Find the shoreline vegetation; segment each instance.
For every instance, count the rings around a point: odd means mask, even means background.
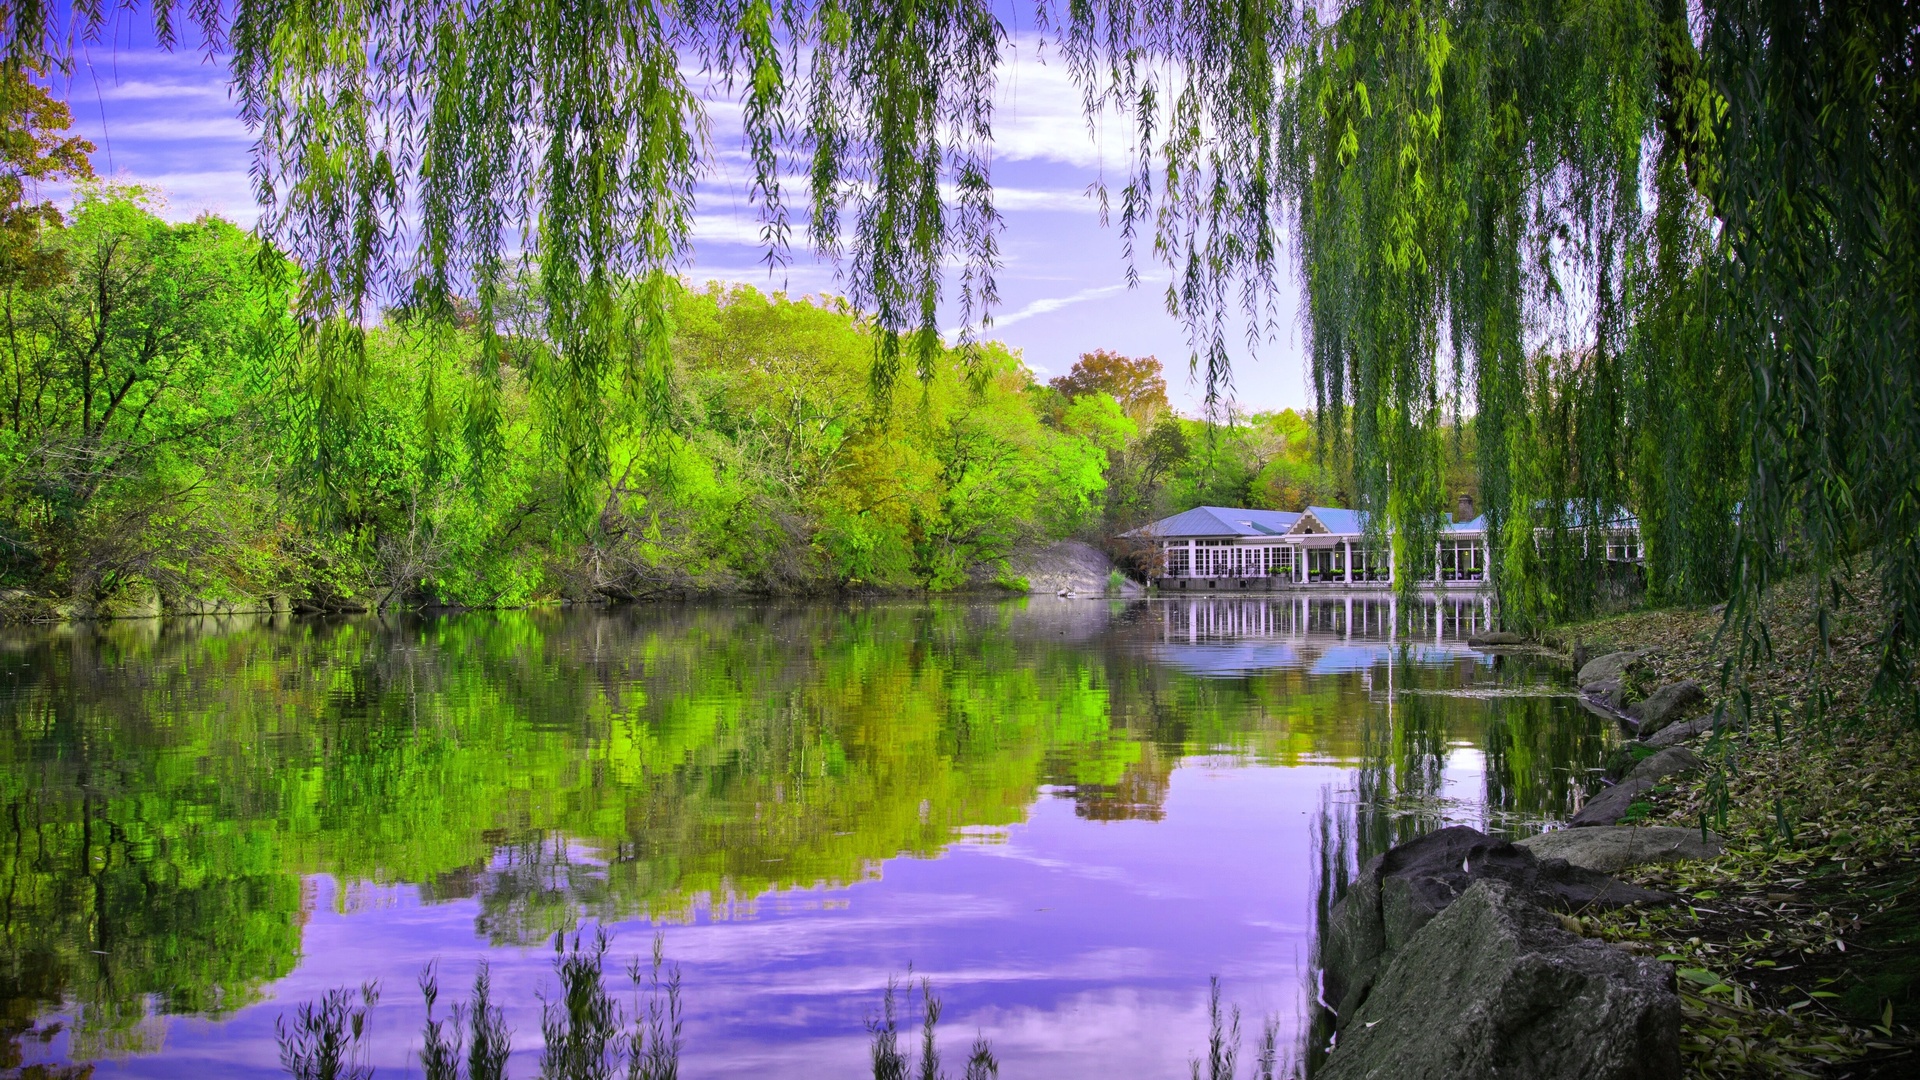
[[[556,935],[554,966],[560,993],[543,1003],[539,1076],[547,1080],[677,1080],[683,1055],[682,988],[679,968],[665,961],[663,936],[655,935],[650,968],[634,958],[624,970],[633,990],[630,1007],[606,987],[605,962],[613,941],[601,928],[585,943],[580,933]],[[426,1006],[417,1057],[426,1080],[507,1080],[514,1036],[493,1001],[489,969],[483,960],[476,971],[471,998],[436,1017],[435,1008],[440,992],[437,962],[429,964],[417,981]],[[372,1080],[377,1071],[367,1060],[366,1036],[382,991],[371,982],[357,989],[338,988],[279,1017],[275,1030],[284,1070],[296,1080]],[[930,977],[915,977],[910,967],[905,978],[888,978],[877,1008],[866,1020],[873,1080],[946,1080],[938,1034],[944,1006]],[[1208,1044],[1188,1062],[1193,1080],[1239,1080],[1243,1041],[1240,1008],[1223,1004],[1217,976],[1208,987]],[[1254,1046],[1249,1080],[1301,1077],[1296,1061],[1278,1043],[1278,1018],[1268,1017]],[[997,1080],[1001,1065],[987,1036],[977,1032],[964,1056],[959,1080]],[[917,1033],[918,1054],[910,1044]]]
[[[545,604],[742,595],[933,594],[1028,587],[1013,562],[1066,540],[1100,544],[1137,580],[1149,555],[1110,539],[1171,509],[1202,502],[1302,504],[1340,499],[1336,453],[1324,453],[1315,416],[1287,410],[1208,422],[1172,411],[1159,360],[1094,350],[1050,382],[997,341],[939,350],[919,379],[876,391],[867,371],[879,339],[873,323],[840,298],[767,295],[747,286],[668,287],[668,379],[643,387],[610,373],[596,421],[606,450],[590,481],[572,476],[551,396],[564,351],[544,332],[542,287],[530,271],[508,282],[519,317],[492,339],[467,315],[445,323],[398,304],[365,330],[363,363],[342,369],[303,342],[283,281],[258,264],[258,241],[217,217],[170,225],[140,189],[90,185],[26,241],[45,272],[0,281],[11,319],[0,339],[0,622],[294,611],[515,608]],[[1454,472],[1468,484],[1470,448],[1461,449]],[[491,374],[480,354],[505,350]]]
[[[685,1049],[680,968],[665,961],[663,936],[655,934],[650,967],[635,957],[624,970],[633,991],[629,1005],[607,986],[606,962],[613,940],[600,928],[591,940],[557,933],[554,945],[558,994],[543,1002],[538,1076],[550,1080],[677,1080]],[[425,1006],[417,1057],[424,1080],[507,1080],[514,1035],[493,999],[490,971],[483,960],[476,971],[470,999],[435,1015],[440,989],[437,961],[419,974],[418,984]],[[337,988],[280,1016],[274,1028],[284,1071],[295,1080],[371,1080],[378,1072],[368,1061],[368,1037],[382,988],[369,982],[358,988]],[[865,1019],[873,1080],[945,1080],[938,1030],[944,1009],[932,980],[909,969],[905,978],[890,977],[880,994],[879,1007]],[[1189,1064],[1193,1080],[1238,1080],[1243,1046],[1240,1008],[1223,1005],[1218,977],[1208,985],[1208,1044]],[[1278,1019],[1269,1016],[1253,1046],[1250,1080],[1300,1076],[1294,1062],[1278,1044]],[[977,1032],[965,1053],[958,1080],[997,1080],[1001,1065],[987,1036]]]
[[[1920,779],[1910,764],[1920,757],[1920,736],[1905,702],[1873,693],[1880,659],[1876,644],[1890,616],[1873,575],[1861,571],[1841,579],[1843,592],[1823,629],[1814,617],[1820,581],[1806,575],[1775,584],[1761,609],[1772,647],[1739,663],[1740,632],[1714,607],[1682,607],[1637,610],[1555,626],[1538,639],[1567,657],[1647,649],[1644,666],[1627,681],[1639,691],[1691,678],[1707,688],[1708,700],[1693,710],[1698,732],[1682,740],[1706,765],[1657,784],[1628,807],[1627,822],[1717,833],[1726,852],[1714,860],[1641,866],[1615,875],[1627,882],[1672,893],[1675,903],[1578,917],[1578,932],[1676,965],[1683,1009],[1682,1053],[1691,1076],[1810,1075],[1855,1077],[1904,1076],[1920,1062]],[[1629,742],[1636,762],[1652,750]]]

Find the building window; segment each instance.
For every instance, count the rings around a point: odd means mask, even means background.
[[[1168,546],[1166,572],[1169,576],[1178,577],[1187,577],[1190,572],[1189,549],[1185,542]]]
[[[1483,543],[1476,540],[1442,541],[1440,555],[1441,579],[1449,581],[1476,581],[1484,579],[1486,566]]]

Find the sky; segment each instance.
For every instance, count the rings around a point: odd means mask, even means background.
[[[1114,193],[1125,182],[1124,140],[1090,132],[1063,66],[1048,63],[1034,38],[1017,36],[1013,59],[1002,67],[996,106],[993,181],[1005,225],[1001,238],[1000,303],[987,336],[1013,345],[1040,379],[1064,375],[1081,353],[1103,348],[1134,356],[1154,354],[1166,365],[1170,397],[1182,412],[1198,415],[1203,386],[1189,375],[1187,334],[1162,303],[1167,270],[1143,253],[1140,286],[1129,289],[1118,226],[1102,226],[1088,185],[1103,179]],[[57,79],[54,93],[67,95],[78,133],[96,143],[95,167],[100,176],[156,187],[164,197],[163,216],[186,220],[208,210],[250,227],[258,216],[248,175],[253,139],[229,95],[226,70],[195,51],[164,52],[143,41],[139,29],[123,28],[116,40],[83,47],[70,78]],[[798,228],[790,264],[770,276],[757,243],[758,221],[746,195],[749,178],[735,111],[715,95],[711,106],[713,166],[698,188],[693,260],[684,275],[693,281],[727,280],[800,295],[841,291],[836,267],[806,249]],[[1278,336],[1252,352],[1236,337],[1232,399],[1245,412],[1310,405],[1295,283],[1285,280],[1282,288]]]

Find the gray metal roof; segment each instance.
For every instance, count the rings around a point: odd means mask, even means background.
[[[1301,515],[1293,512],[1212,506],[1200,506],[1131,531],[1128,536],[1159,538],[1190,537],[1218,538],[1279,536],[1289,531]]]
[[[1251,538],[1286,535],[1305,515],[1293,512],[1210,506],[1200,506],[1128,532],[1129,537],[1165,539],[1176,538]],[[1339,508],[1312,506],[1307,509],[1330,534],[1359,536],[1365,531],[1367,516],[1364,512]],[[1442,533],[1485,533],[1486,519],[1484,514],[1465,522],[1448,521],[1442,527]]]
[[[1307,512],[1312,514],[1331,534],[1348,535],[1358,535],[1365,531],[1365,515],[1360,512],[1351,510],[1316,506],[1309,506]]]

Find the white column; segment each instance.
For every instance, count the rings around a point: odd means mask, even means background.
[[[1353,546],[1351,541],[1344,541],[1345,557],[1343,561],[1344,577],[1346,583],[1351,585],[1352,579]]]
[[[1434,548],[1434,581],[1437,585],[1443,583],[1443,573],[1441,561],[1441,542],[1436,540]]]
[[[1352,609],[1353,603],[1352,596],[1350,594],[1345,598],[1344,637],[1351,640],[1352,634]]]
[[[1395,580],[1396,564],[1396,558],[1393,547],[1390,540],[1387,549],[1389,557],[1389,573],[1388,582],[1393,584]]]

